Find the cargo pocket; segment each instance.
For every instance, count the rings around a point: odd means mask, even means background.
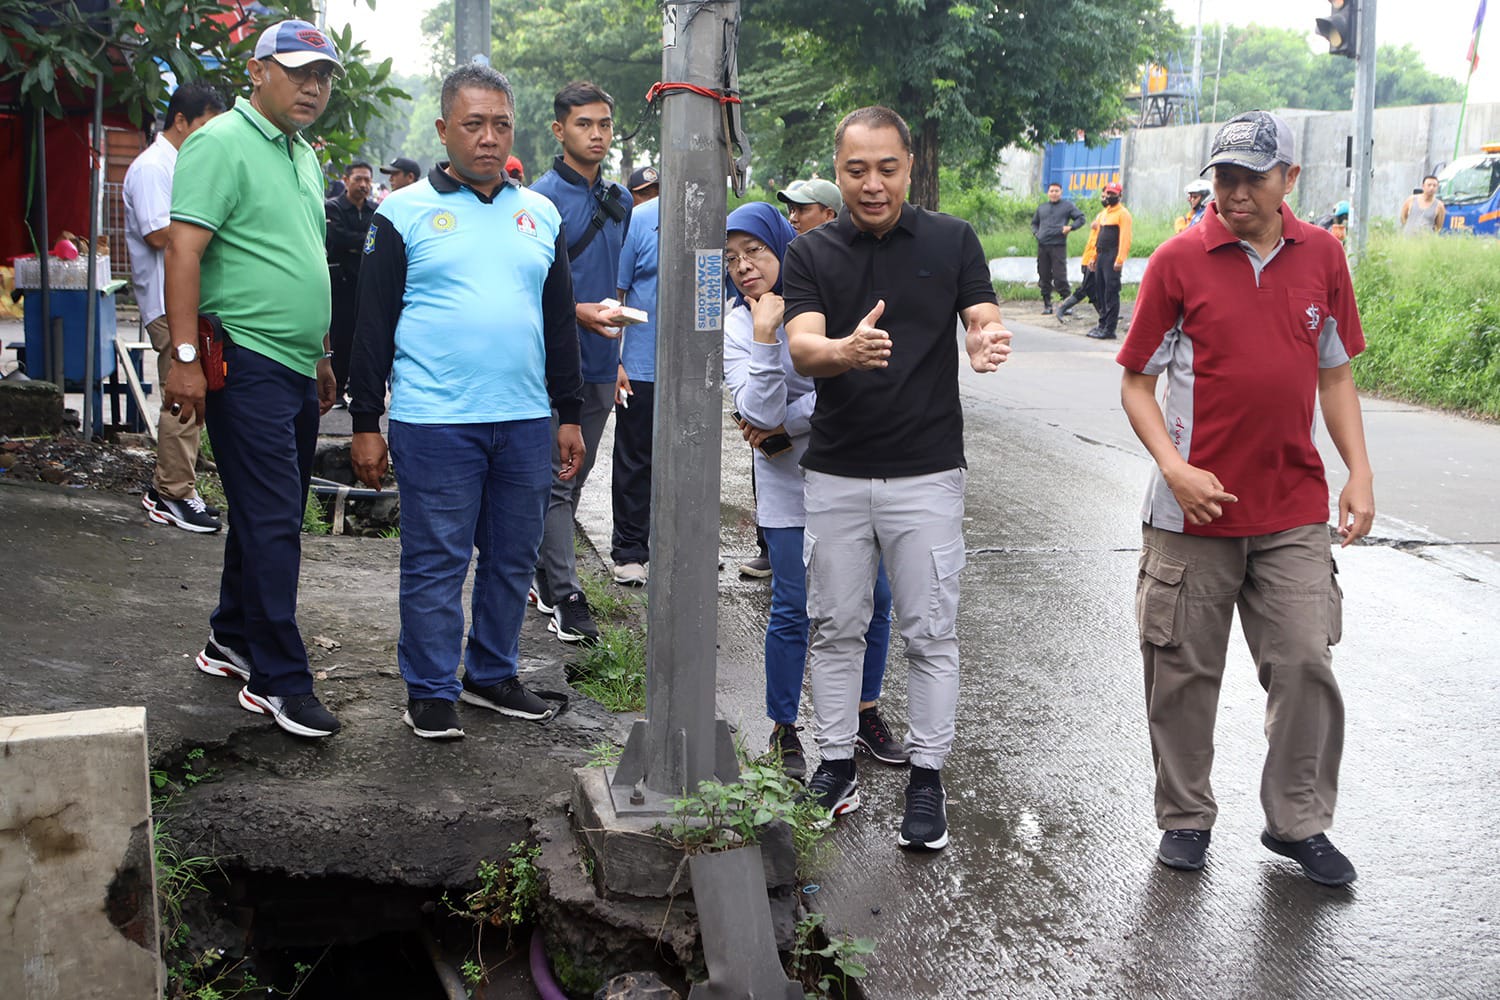
[[[1343,597],[1342,590],[1338,580],[1338,568],[1335,560],[1330,559],[1331,570],[1329,591],[1327,603],[1328,607],[1328,643],[1330,647],[1338,644],[1342,637]]]
[[[1148,547],[1141,553],[1136,599],[1136,613],[1141,642],[1170,649],[1180,644],[1179,630],[1185,562]]]
[[[810,619],[824,619],[828,617],[823,610],[827,603],[824,596],[829,589],[821,574],[817,562],[817,539],[812,533],[804,531],[803,548],[802,555],[805,575],[806,613]]]
[[[935,637],[946,637],[954,631],[959,597],[959,576],[966,563],[966,554],[964,540],[961,536],[932,550],[933,580],[929,610],[930,634]]]

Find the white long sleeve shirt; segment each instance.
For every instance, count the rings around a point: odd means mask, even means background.
[[[753,340],[753,320],[747,304],[734,307],[725,318],[724,376],[736,410],[753,426],[768,429],[783,425],[794,446],[789,450],[769,459],[756,448],[753,458],[756,476],[757,522],[764,528],[803,527],[805,523],[801,458],[808,446],[816,396],[814,380],[795,373],[784,327],[777,329],[777,345],[758,343]]]

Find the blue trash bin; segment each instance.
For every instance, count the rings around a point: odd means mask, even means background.
[[[53,321],[61,319],[63,326],[64,356],[64,378],[68,391],[81,391],[86,368],[87,312],[89,294],[87,290],[54,289],[49,292],[49,307]],[[33,379],[44,379],[49,375],[47,362],[50,337],[43,327],[40,289],[27,290],[24,301],[24,318],[27,374]],[[115,368],[114,344],[117,326],[114,289],[96,291],[97,337],[95,360],[95,386]]]

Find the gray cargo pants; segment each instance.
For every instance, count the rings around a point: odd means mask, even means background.
[[[807,611],[811,622],[810,665],[816,740],[824,759],[850,759],[854,754],[866,632],[869,628],[877,568],[883,557],[891,586],[894,614],[907,647],[909,723],[906,745],[914,766],[940,769],[953,744],[959,680],[959,650],[956,628],[960,573],[966,561],[962,529],[965,470],[958,468],[930,475],[885,479],[841,477],[808,471],[805,478],[806,526],[803,551],[807,568]]]

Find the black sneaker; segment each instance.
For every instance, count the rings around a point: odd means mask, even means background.
[[[804,749],[797,734],[796,725],[776,724],[770,737],[770,755],[779,762],[783,771],[788,777],[798,780],[805,778],[807,769]]]
[[[899,846],[903,848],[937,851],[946,847],[949,841],[945,805],[946,797],[940,781],[940,772],[921,768],[913,768],[913,780],[906,789],[904,813],[897,840]]]
[[[852,759],[838,763],[846,766],[836,768],[833,762],[824,760],[817,768],[802,799],[814,801],[830,820],[859,809],[861,802]]]
[[[527,599],[528,603],[536,608],[539,613],[550,617],[554,612],[554,607],[551,602],[546,583],[545,576],[542,571],[537,570],[528,591]]]
[[[560,641],[585,645],[591,645],[598,641],[599,635],[598,629],[592,618],[586,598],[582,591],[575,591],[558,601],[553,611],[553,617],[547,626],[548,630],[555,633]]]
[[[176,500],[158,495],[155,499],[155,509],[147,509],[149,519],[157,523],[173,525],[187,531],[198,533],[211,533],[219,531],[222,525],[219,519],[208,514],[206,503],[195,494],[183,500]]]
[[[855,741],[858,748],[862,749],[880,762],[895,766],[906,766],[909,762],[909,756],[901,744],[892,735],[878,711],[877,707],[873,706],[859,711],[858,729]]]
[[[1163,832],[1157,855],[1158,862],[1172,868],[1182,870],[1200,870],[1206,865],[1206,852],[1210,844],[1211,830],[1185,829],[1176,829]]]
[[[1320,884],[1328,886],[1343,886],[1356,880],[1357,874],[1353,865],[1329,840],[1326,835],[1320,833],[1300,841],[1285,841],[1275,838],[1267,831],[1263,831],[1260,838],[1263,845],[1269,850],[1297,861],[1308,878]]]
[[[440,699],[410,699],[402,721],[412,728],[417,736],[430,739],[455,739],[464,737],[464,732],[460,725],[454,702]]]
[[[772,569],[769,559],[764,556],[758,556],[740,561],[738,568],[739,573],[744,576],[759,579],[764,579],[772,576]]]
[[[1089,331],[1086,335],[1088,338],[1102,340],[1115,340],[1117,336],[1115,332],[1097,328]]]
[[[249,682],[251,669],[248,657],[221,644],[212,632],[209,639],[195,659],[195,663],[199,670],[213,676],[234,678],[244,682]]]
[[[247,686],[241,689],[238,698],[240,705],[251,712],[270,715],[279,727],[291,734],[304,737],[326,737],[339,731],[340,725],[337,719],[323,707],[314,693],[292,696],[272,696],[252,693]]]
[[[555,707],[526,689],[516,676],[488,686],[477,686],[465,675],[459,700],[509,716],[530,720],[547,720],[555,714]]]
[[[1053,310],[1050,304],[1044,303],[1041,311],[1041,315],[1053,315]]]

